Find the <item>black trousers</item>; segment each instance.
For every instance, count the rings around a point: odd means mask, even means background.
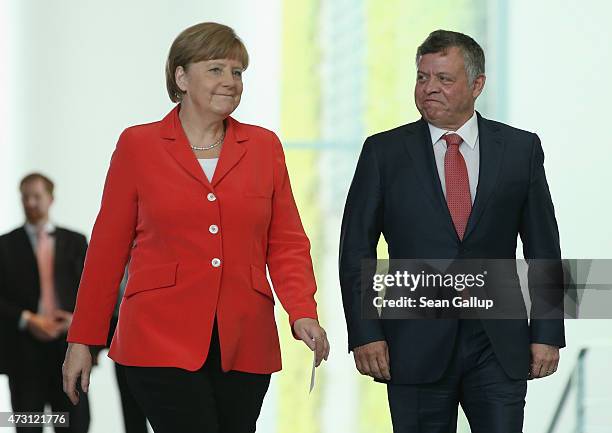
[[[270,384],[270,374],[257,374],[232,371],[222,373],[218,334],[215,322],[208,358],[200,370],[192,372],[177,368],[161,367],[125,367],[126,378],[133,395],[140,405],[156,433],[254,433],[264,397]]]
[[[42,342],[27,334],[25,334],[18,339],[17,345],[14,349],[18,354],[18,365],[10,369],[8,377],[12,408],[14,412],[43,412],[45,404],[49,404],[53,412],[69,412],[69,427],[56,427],[54,431],[65,433],[87,433],[90,422],[90,413],[87,395],[79,389],[80,400],[77,406],[73,406],[63,390],[62,366],[67,348],[65,337],[49,342]],[[42,427],[17,427],[17,433],[42,433]]]
[[[141,408],[134,398],[131,391],[128,386],[125,371],[125,367],[119,364],[115,363],[115,370],[117,382],[119,390],[121,403],[124,422],[125,433],[147,433],[147,420]]]
[[[394,433],[456,433],[458,403],[462,406],[468,420],[472,433],[522,433],[527,380],[514,380],[508,377],[497,360],[487,336],[479,320],[461,320],[453,357],[447,370],[441,379],[435,383],[408,385],[397,385],[389,384],[387,389]]]
[[[131,391],[128,386],[125,371],[125,367],[119,364],[115,363],[115,373],[120,396],[124,423],[125,433],[147,433],[147,429],[146,418],[142,410],[134,398]],[[117,326],[118,320],[118,316],[113,316],[111,319],[106,347],[110,347],[111,342]]]

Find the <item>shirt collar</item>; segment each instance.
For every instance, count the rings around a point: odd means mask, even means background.
[[[24,226],[25,229],[28,234],[28,235],[36,237],[38,232],[38,227],[28,222],[26,222]],[[49,234],[54,232],[56,227],[49,219],[43,226],[45,231]]]
[[[456,131],[451,131],[439,128],[429,123],[428,124],[432,142],[435,145],[442,137],[444,135],[449,132],[453,132],[459,135],[468,146],[473,150],[475,146],[478,138],[478,125],[476,112],[474,112],[471,118],[467,121]]]

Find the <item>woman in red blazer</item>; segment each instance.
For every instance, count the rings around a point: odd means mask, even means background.
[[[229,116],[239,104],[243,87],[242,74],[248,63],[247,50],[231,28],[215,23],[202,23],[184,30],[170,48],[166,69],[168,94],[178,105],[161,121],[128,128],[121,134],[106,179],[101,207],[92,234],[73,319],[68,336],[69,345],[64,366],[64,389],[74,404],[78,401],[77,380],[87,393],[91,366],[90,347],[104,345],[120,281],[129,258],[129,278],[109,356],[126,368],[127,381],[156,432],[253,432],[272,372],[282,369],[279,342],[274,316],[274,297],[265,272],[267,266],[276,294],[287,312],[294,335],[316,352],[316,365],[329,355],[329,345],[324,331],[318,324],[314,294],[316,290],[308,239],[304,232],[292,194],[282,147],[274,132],[239,122]]]

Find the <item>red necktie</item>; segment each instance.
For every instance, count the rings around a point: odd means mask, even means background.
[[[47,315],[51,315],[56,308],[53,267],[54,261],[54,255],[53,246],[49,235],[43,227],[37,232],[37,240],[36,255],[39,273],[40,289],[39,314]]]
[[[458,134],[450,133],[441,137],[446,141],[447,145],[444,162],[446,193],[446,198],[449,210],[457,233],[462,241],[472,206],[468,174],[465,161],[459,150],[459,147],[463,140]]]

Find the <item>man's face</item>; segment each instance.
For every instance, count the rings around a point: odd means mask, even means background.
[[[27,221],[33,224],[36,224],[48,219],[50,206],[53,202],[53,197],[47,190],[42,180],[40,179],[34,179],[24,184],[21,188],[21,198],[24,211]]]
[[[458,130],[473,114],[475,100],[482,90],[485,79],[484,74],[477,77],[473,84],[469,85],[463,57],[461,50],[456,47],[451,47],[445,52],[426,54],[419,59],[417,67],[417,79],[415,87],[415,103],[423,118],[435,126],[443,129]]]

